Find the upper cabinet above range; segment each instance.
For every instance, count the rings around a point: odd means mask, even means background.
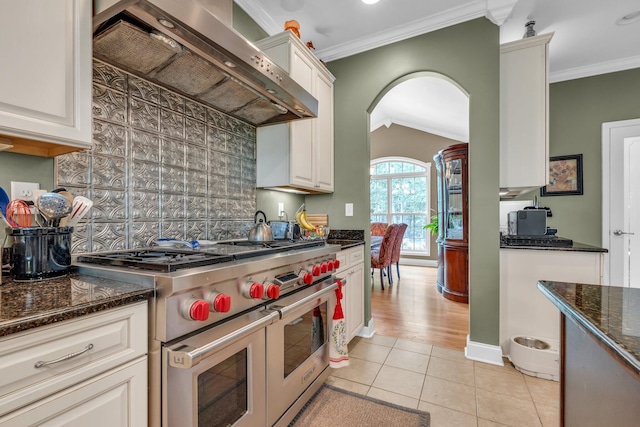
[[[554,33],[550,33],[511,42],[501,45],[500,53],[500,194],[502,198],[511,197],[547,185],[548,181],[549,147],[549,81],[548,76],[549,72],[548,45]]]
[[[0,82],[0,142],[13,146],[9,151],[50,157],[90,147],[92,138],[91,123],[92,35],[91,31],[92,13],[92,2],[84,0],[24,0],[20,1],[3,1],[0,17],[0,39],[7,41],[0,44],[0,62],[4,65]]]
[[[289,30],[254,43],[282,68],[289,73],[290,77],[307,90],[318,100],[318,111],[317,118],[301,120],[289,123],[257,128],[257,186],[261,188],[296,190],[307,193],[331,193],[334,189],[334,154],[333,83],[335,78],[310,50]]]

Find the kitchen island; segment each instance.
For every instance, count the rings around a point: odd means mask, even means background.
[[[640,419],[640,289],[594,285],[568,282],[538,281],[538,289],[560,310],[561,348],[561,425],[572,426],[591,426],[614,425],[618,427],[637,426]]]
[[[539,246],[513,246],[501,245],[500,250],[500,343],[504,356],[510,355],[511,338],[515,336],[526,336],[538,338],[548,342],[556,350],[560,335],[559,326],[559,312],[536,288],[536,284],[540,280],[601,284],[603,272],[603,257],[606,249],[576,242],[572,242],[571,246],[565,247]],[[558,369],[557,364],[552,375],[542,377],[548,379],[557,379]]]

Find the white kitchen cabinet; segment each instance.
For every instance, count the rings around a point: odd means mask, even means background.
[[[603,253],[599,252],[590,252],[563,250],[526,249],[500,249],[500,343],[506,355],[511,336],[518,335],[552,339],[558,341],[560,337],[560,315],[557,307],[537,289],[537,280],[557,281],[590,284],[602,284]]]
[[[0,425],[4,427],[21,427],[29,425],[76,426],[108,427],[117,426],[147,426],[147,366],[146,357],[142,357],[120,367],[99,375],[11,413],[0,418]]]
[[[0,0],[0,39],[7,41],[0,44],[0,61],[3,65],[0,89],[0,141],[14,146],[10,151],[33,155],[53,156],[90,147],[92,135],[91,124],[92,92],[92,2],[81,0],[26,0],[20,1]]]
[[[337,272],[337,277],[342,278],[346,278],[346,284],[343,291],[343,297],[342,304],[347,326],[348,340],[350,341],[364,326],[364,246],[357,246],[355,247],[343,250],[337,254],[337,259],[340,260],[340,267]]]
[[[548,79],[549,67],[548,45],[554,33],[550,33],[502,44],[500,50],[500,179],[501,195],[508,190],[512,196],[547,185],[549,173],[549,110],[548,106],[549,83]]]
[[[90,425],[84,424],[74,424],[89,414],[103,414],[103,418],[97,417],[91,425],[146,425],[147,409],[147,302],[142,302],[9,335],[0,339],[0,404],[0,426],[25,425],[23,420],[56,419],[55,425]],[[129,420],[123,423],[113,423],[108,414],[118,414],[118,420]]]
[[[300,40],[288,30],[255,43],[258,47],[274,61],[289,73],[293,79],[318,100],[318,118],[299,120],[289,123],[261,127],[257,129],[257,186],[263,188],[278,188],[295,189],[310,193],[331,193],[334,188],[333,96],[333,83],[335,79],[327,69]]]

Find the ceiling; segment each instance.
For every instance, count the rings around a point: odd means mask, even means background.
[[[282,32],[285,21],[294,19],[299,22],[302,42],[312,41],[318,57],[327,62],[352,55],[387,44],[481,17],[486,17],[501,27],[500,40],[504,43],[522,38],[527,20],[536,20],[535,30],[539,34],[555,32],[550,47],[550,81],[555,82],[640,67],[640,14],[624,25],[617,25],[616,21],[623,17],[640,11],[638,0],[482,0],[380,0],[377,4],[367,5],[358,0],[235,0],[268,34]],[[371,118],[372,131],[379,126],[394,123],[464,141],[468,141],[468,131],[456,123],[468,123],[468,104],[462,104],[459,89],[436,78],[424,78],[422,82],[410,80],[392,90],[381,100]]]

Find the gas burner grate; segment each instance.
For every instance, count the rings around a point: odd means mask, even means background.
[[[233,257],[229,255],[222,255],[203,252],[199,252],[175,250],[161,250],[153,249],[141,249],[88,254],[78,256],[78,261],[82,262],[112,266],[127,267],[131,267],[143,270],[147,270],[165,272],[171,272],[187,268],[191,268],[233,261]]]

